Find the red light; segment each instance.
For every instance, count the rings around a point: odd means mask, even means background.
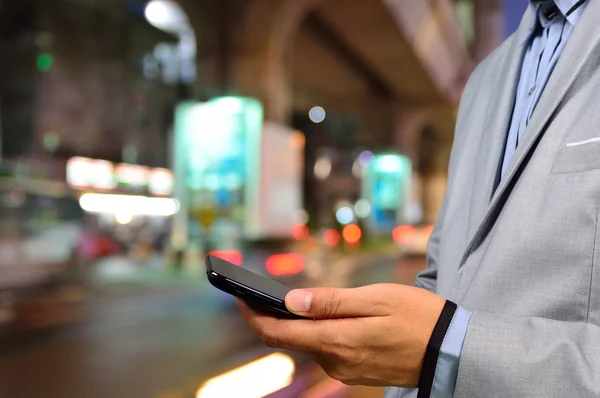
[[[393,238],[397,243],[402,244],[406,244],[411,242],[415,238],[416,230],[413,226],[405,225],[401,225],[394,229],[392,234]]]
[[[302,256],[298,254],[280,254],[278,255],[274,255],[269,257],[266,262],[266,269],[268,273],[274,276],[278,276],[293,275],[299,273],[303,270],[304,266],[304,260]]]
[[[299,240],[303,240],[307,238],[309,234],[309,230],[307,226],[302,224],[298,224],[294,226],[292,230],[292,235],[295,239]]]
[[[433,226],[428,226],[424,228],[423,228],[422,232],[428,239],[429,237],[433,231]]]
[[[212,251],[207,254],[221,259],[229,262],[238,266],[240,266],[243,262],[243,256],[241,252],[236,250],[222,250],[218,251]]]
[[[344,228],[342,234],[344,238],[345,241],[351,244],[355,244],[355,243],[359,242],[362,236],[362,232],[359,226],[355,225],[356,224],[352,224],[345,227]]]
[[[340,240],[340,234],[336,230],[330,229],[324,233],[323,238],[324,241],[326,245],[330,246],[334,246],[338,244]]]

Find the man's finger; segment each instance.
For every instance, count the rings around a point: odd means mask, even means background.
[[[243,316],[249,324],[258,334],[266,345],[273,348],[285,349],[305,352],[322,353],[326,353],[331,351],[331,349],[338,346],[339,334],[340,330],[349,330],[341,324],[345,320],[322,320],[318,321],[308,320],[298,320],[278,319],[268,315],[264,315],[256,312],[245,303],[239,299],[238,304]]]
[[[317,319],[328,319],[361,317],[382,316],[390,315],[390,310],[387,305],[389,297],[386,296],[386,285],[372,285],[359,288],[350,289],[332,288],[317,288],[311,289],[293,290],[286,295],[286,307],[294,313],[308,318]]]

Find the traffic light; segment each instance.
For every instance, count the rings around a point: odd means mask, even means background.
[[[52,67],[54,62],[53,58],[51,54],[46,52],[43,52],[38,55],[37,60],[37,67],[40,72],[48,72]]]

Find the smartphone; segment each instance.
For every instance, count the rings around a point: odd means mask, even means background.
[[[215,287],[229,294],[236,296],[243,300],[251,307],[256,310],[279,318],[294,319],[303,319],[303,318],[290,312],[285,305],[285,297],[291,289],[280,283],[271,279],[267,278],[224,260],[211,255],[206,255],[205,262],[207,277],[210,283]]]

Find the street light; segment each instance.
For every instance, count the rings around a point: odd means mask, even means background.
[[[326,117],[326,112],[324,108],[320,106],[316,106],[312,108],[311,108],[309,112],[309,117],[312,122],[318,124],[324,121]]]
[[[148,22],[157,28],[164,31],[172,33],[178,33],[184,30],[188,30],[189,22],[187,17],[183,10],[176,2],[169,0],[152,0],[147,5],[145,9],[145,16]]]

